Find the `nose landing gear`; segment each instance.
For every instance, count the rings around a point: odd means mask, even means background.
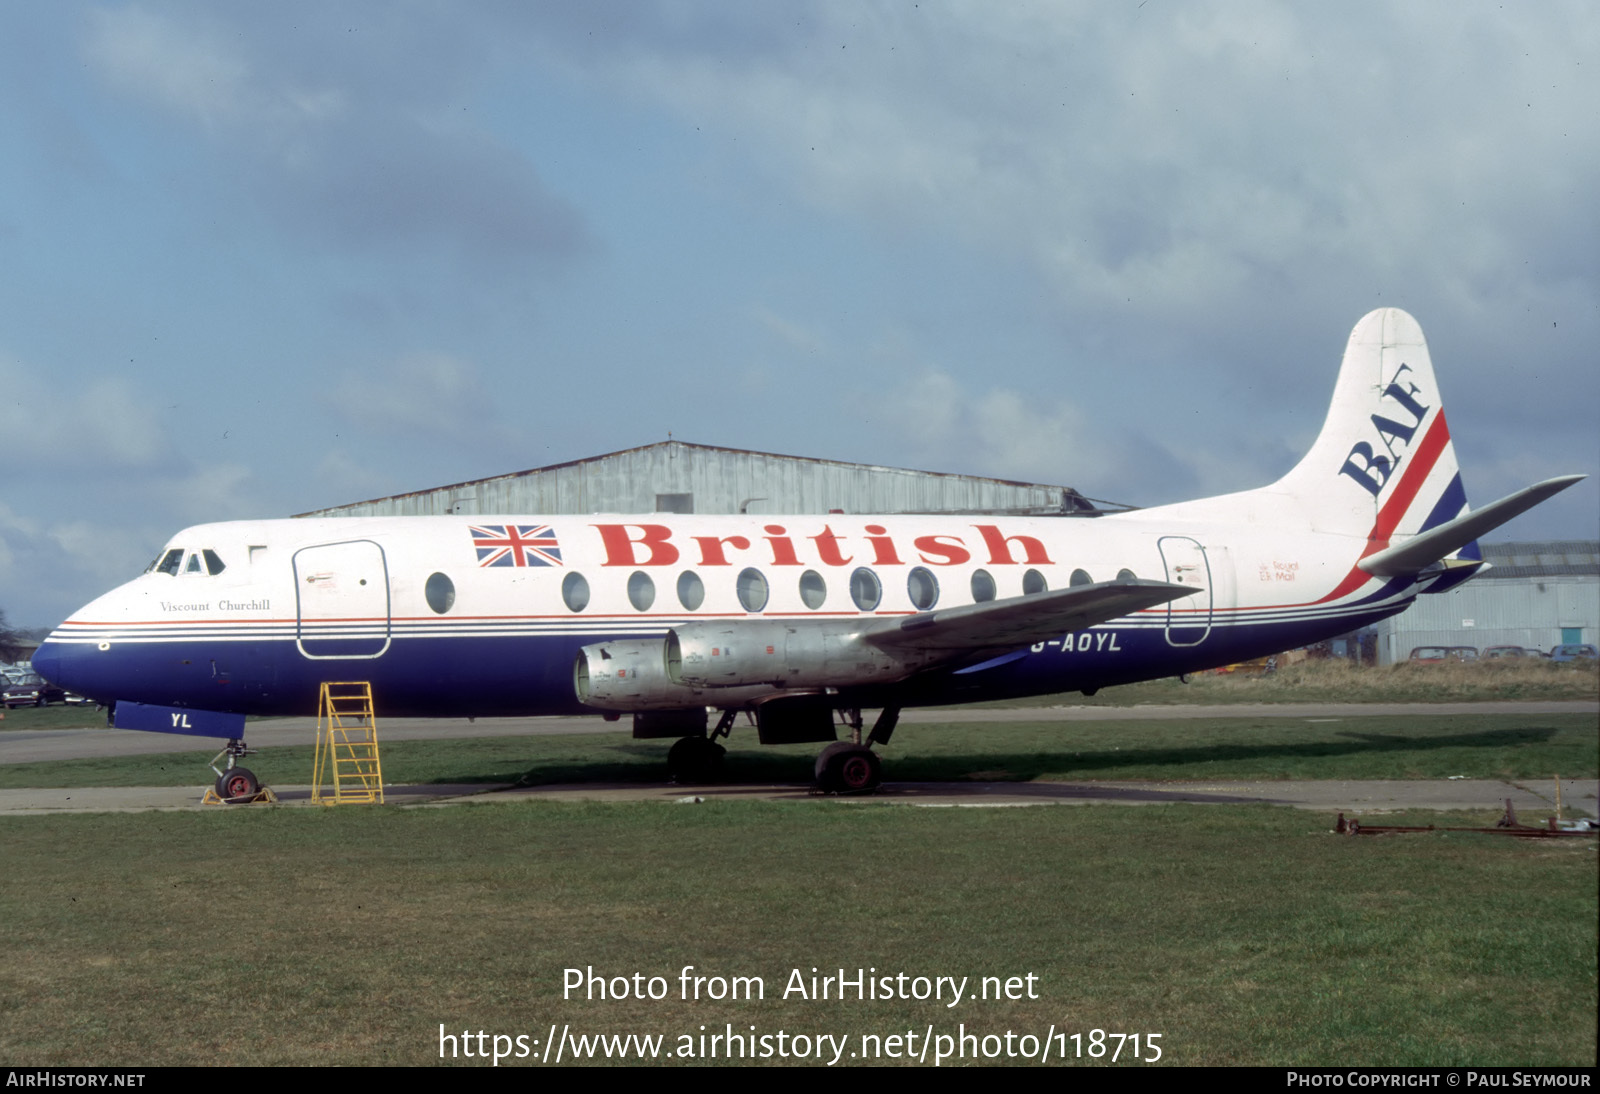
[[[223,774],[215,784],[218,795],[229,802],[254,796],[260,789],[259,781],[253,772],[241,767],[235,767]]]
[[[226,747],[212,759],[210,766],[217,775],[213,790],[208,790],[203,800],[204,804],[243,804],[259,802],[275,802],[277,798],[270,789],[263,787],[255,774],[249,770],[236,764],[239,759],[254,752],[240,739],[230,739]],[[220,770],[216,764],[225,758],[226,767]]]

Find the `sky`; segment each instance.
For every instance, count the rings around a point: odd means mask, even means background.
[[[1594,3],[1005,3],[461,2],[91,3],[15,0],[0,7],[0,600],[12,626],[48,626],[141,569],[175,531],[194,522],[274,517],[667,440],[1069,485],[1092,497],[1145,506],[1264,485],[1288,470],[1316,436],[1350,327],[1372,307],[1405,307],[1426,331],[1470,500],[1480,504],[1557,473],[1595,475],[1491,538],[1595,538],[1600,532],[1600,13]]]

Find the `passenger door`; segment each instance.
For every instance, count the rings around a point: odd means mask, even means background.
[[[382,655],[390,645],[390,602],[385,555],[380,545],[368,539],[303,548],[293,555],[298,621],[296,642],[303,656],[313,659],[371,659]]]
[[[1169,582],[1195,586],[1196,594],[1168,602],[1165,635],[1168,644],[1177,647],[1198,646],[1210,633],[1214,600],[1213,579],[1206,549],[1196,540],[1186,537],[1169,536],[1158,539],[1158,544]]]

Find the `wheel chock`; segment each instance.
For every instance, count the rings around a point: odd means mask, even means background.
[[[213,787],[207,787],[201,802],[202,805],[229,805],[270,804],[277,803],[279,799],[269,787],[263,786],[253,794],[237,798],[224,798],[218,795]]]

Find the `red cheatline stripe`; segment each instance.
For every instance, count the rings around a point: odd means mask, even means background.
[[[1364,558],[1387,547],[1391,536],[1433,470],[1439,457],[1450,442],[1448,427],[1442,411],[1436,414],[1421,443],[1413,454],[1411,464],[1388,501],[1382,507],[1369,534],[1367,545],[1360,558]],[[1323,603],[1343,596],[1364,584],[1373,576],[1353,565],[1351,571],[1333,591],[1315,602]]]
[[[1436,417],[1413,457],[1414,462],[1389,500],[1380,511],[1363,558],[1388,546],[1389,538],[1412,503],[1450,439],[1442,411]]]

